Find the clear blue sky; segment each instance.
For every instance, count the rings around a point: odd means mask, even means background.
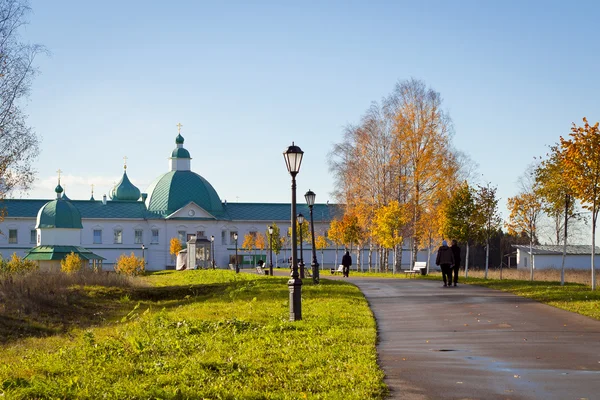
[[[34,167],[39,171],[37,186],[24,197],[52,198],[57,168],[63,169],[66,192],[72,199],[89,198],[90,184],[95,183],[97,200],[122,174],[122,156],[128,156],[128,176],[143,192],[154,178],[167,171],[167,158],[175,146],[176,124],[181,121],[185,145],[192,155],[192,169],[211,182],[223,200],[246,202],[290,202],[290,181],[281,152],[294,140],[306,153],[298,181],[299,199],[308,188],[316,192],[318,202],[329,200],[333,182],[326,159],[333,144],[341,141],[344,125],[357,122],[370,103],[389,94],[397,81],[417,77],[440,93],[454,123],[454,143],[476,162],[481,179],[497,186],[504,218],[506,199],[519,191],[516,182],[527,166],[585,116],[592,122],[600,120],[600,44],[597,18],[600,7],[595,1],[489,1],[299,2],[103,1],[33,0],[30,23],[22,33],[25,40],[45,45],[52,54],[37,61],[42,74],[36,78],[26,110],[31,124],[43,139],[42,152]]]

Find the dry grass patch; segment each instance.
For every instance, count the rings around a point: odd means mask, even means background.
[[[97,273],[86,271],[70,274],[59,272],[46,272],[35,271],[23,274],[0,275],[0,343],[28,336],[45,336],[65,331],[74,324],[87,326],[102,322],[106,317],[106,311],[99,311],[97,305],[92,300],[99,301],[103,299],[123,296],[132,288],[147,285],[140,281],[136,281],[130,278],[112,273]],[[112,306],[108,310],[116,308]]]

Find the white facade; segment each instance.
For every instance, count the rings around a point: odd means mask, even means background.
[[[535,270],[548,269],[561,269],[562,265],[562,246],[533,246],[533,266]],[[591,267],[591,246],[567,246],[568,250],[565,259],[565,269],[574,269],[589,270]],[[532,258],[530,254],[529,246],[523,245],[514,246],[517,250],[517,269],[527,269],[531,268]],[[600,251],[597,247],[594,262],[596,268],[600,267]]]

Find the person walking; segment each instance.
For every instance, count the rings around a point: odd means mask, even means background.
[[[349,273],[350,267],[352,264],[352,259],[348,250],[347,249],[342,259],[342,264],[343,268],[342,272],[344,277],[349,277]]]
[[[457,286],[459,269],[460,268],[461,256],[461,250],[459,246],[457,244],[457,240],[452,240],[452,244],[450,248],[451,248],[454,259],[454,263],[452,269],[454,277],[453,278],[453,282],[455,287]],[[451,282],[449,280],[448,284],[449,286]],[[451,272],[451,276],[452,278],[452,274]]]
[[[444,285],[442,286],[447,287],[451,286],[452,282],[452,267],[454,264],[454,259],[452,251],[448,246],[446,240],[442,240],[442,246],[438,250],[436,261],[436,265],[440,266],[442,274]]]

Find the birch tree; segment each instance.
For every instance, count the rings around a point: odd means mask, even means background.
[[[490,187],[489,183],[485,186],[478,186],[478,190],[475,194],[475,206],[477,223],[481,234],[480,236],[485,240],[486,250],[485,274],[484,276],[487,280],[489,265],[489,246],[491,237],[501,226],[502,222],[498,210],[498,203],[499,199],[496,196],[497,187]]]
[[[0,0],[0,199],[15,189],[28,190],[34,179],[34,172],[32,164],[39,152],[39,140],[32,128],[28,126],[26,114],[22,110],[24,100],[28,97],[33,79],[39,73],[33,64],[37,56],[47,51],[40,45],[23,44],[19,35],[19,29],[28,23],[26,18],[31,11],[27,0]]]
[[[561,285],[564,285],[565,277],[565,264],[567,244],[568,244],[569,223],[577,218],[575,211],[575,203],[571,189],[563,176],[566,170],[562,160],[564,156],[561,151],[559,146],[551,146],[547,159],[540,162],[535,171],[535,176],[537,187],[536,193],[540,196],[543,201],[543,209],[545,213],[551,217],[554,223],[554,231],[556,243],[563,242],[563,252],[561,262]]]
[[[593,125],[588,124],[587,118],[583,118],[583,126],[572,125],[570,139],[560,138],[561,154],[561,161],[564,168],[563,177],[573,192],[574,196],[582,203],[582,207],[591,212],[592,237],[591,244],[591,267],[592,291],[596,289],[595,262],[595,236],[598,213],[600,209],[600,131],[598,121]]]
[[[533,192],[522,192],[519,195],[509,198],[507,207],[510,213],[509,218],[505,224],[509,234],[518,235],[525,235],[529,238],[530,252],[530,280],[534,281],[534,264],[533,245],[538,242],[537,237],[538,222],[542,212],[542,206],[540,198]]]

